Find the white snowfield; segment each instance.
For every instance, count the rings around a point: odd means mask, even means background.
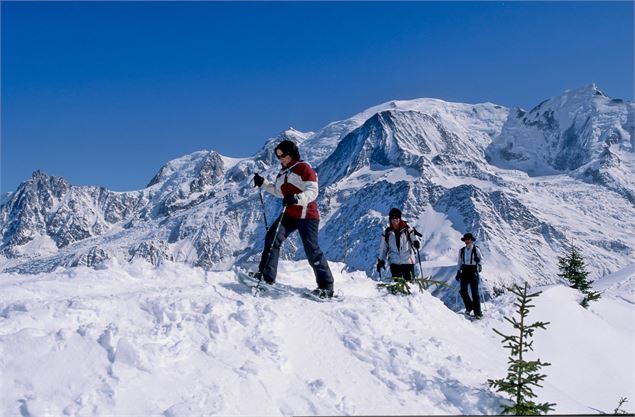
[[[321,303],[294,296],[281,298],[253,297],[247,287],[238,283],[233,272],[208,272],[182,264],[167,262],[156,268],[143,261],[120,265],[113,259],[96,270],[81,267],[37,275],[0,274],[0,416],[107,416],[314,415],[498,414],[505,398],[487,388],[486,380],[505,377],[508,354],[491,328],[510,333],[503,316],[514,314],[513,295],[507,294],[485,304],[485,319],[472,323],[426,292],[407,297],[387,295],[362,273],[341,273],[343,264],[331,263],[337,289],[346,294],[343,303]],[[633,413],[635,400],[633,350],[635,312],[634,297],[635,263],[598,281],[596,288],[603,291],[603,298],[586,310],[578,305],[580,293],[559,284],[542,288],[528,319],[550,321],[546,331],[537,330],[531,356],[551,363],[543,389],[537,389],[539,402],[556,402],[556,413],[612,413],[621,397],[629,397],[624,409]],[[307,262],[284,262],[280,264],[278,280],[300,290],[316,287]]]

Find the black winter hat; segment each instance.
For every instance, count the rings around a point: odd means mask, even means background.
[[[475,241],[476,240],[472,233],[467,233],[460,239],[463,241],[469,239],[473,241]]]
[[[401,218],[402,214],[400,210],[396,208],[392,208],[389,212],[389,219],[400,218]]]

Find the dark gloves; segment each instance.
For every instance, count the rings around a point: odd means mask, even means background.
[[[420,246],[420,242],[417,240],[415,240],[412,242],[412,246],[417,250],[419,250],[421,245]]]
[[[385,261],[380,259],[378,259],[377,262],[376,269],[378,273],[381,273],[381,269],[385,269]]]
[[[254,187],[260,187],[262,186],[264,182],[264,178],[262,177],[257,173],[254,176],[253,180],[254,182]]]
[[[288,194],[284,196],[283,201],[283,205],[286,206],[294,205],[298,203],[298,200],[296,195],[292,194]]]
[[[460,281],[461,275],[461,271],[459,271],[461,270],[457,271],[455,278],[458,281]]]

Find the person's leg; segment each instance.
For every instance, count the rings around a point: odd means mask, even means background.
[[[280,222],[280,216],[272,225],[268,231],[265,239],[265,243],[259,266],[259,271],[261,272],[263,280],[268,283],[272,283],[276,280],[279,255],[280,248],[285,239],[297,228],[295,223],[297,222],[284,219],[278,228],[278,222]]]
[[[402,267],[402,274],[403,278],[410,282],[414,280],[415,275],[414,265],[412,264],[403,264]]]
[[[326,258],[319,247],[318,240],[318,232],[319,220],[300,220],[298,228],[304,248],[307,259],[314,271],[318,288],[333,291],[333,278]]]
[[[469,283],[469,278],[465,272],[463,272],[460,281],[460,294],[464,303],[466,309],[468,313],[473,310],[472,301],[469,296],[467,288]]]
[[[478,276],[475,272],[470,279],[470,287],[472,300],[472,304],[475,316],[479,316],[482,315],[481,308],[479,293],[478,289],[479,285],[479,280]]]
[[[401,268],[399,264],[392,264],[388,265],[390,266],[391,277],[400,277],[402,276],[401,272]]]

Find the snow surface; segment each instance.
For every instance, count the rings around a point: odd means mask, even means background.
[[[121,265],[113,258],[96,269],[81,267],[36,275],[0,274],[0,416],[186,416],[223,415],[497,414],[504,399],[487,387],[486,380],[505,376],[508,354],[491,328],[509,332],[503,316],[513,314],[513,295],[507,294],[485,304],[483,321],[470,322],[427,292],[401,297],[384,294],[362,272],[342,273],[343,264],[331,263],[337,288],[346,295],[341,303],[318,303],[295,296],[281,298],[253,297],[232,271],[211,272],[179,263],[166,262],[155,268],[143,260]],[[633,352],[635,263],[601,280],[602,298],[587,310],[579,306],[580,294],[562,285],[544,286],[529,319],[551,321],[546,330],[536,331],[534,356],[551,363],[543,389],[537,390],[539,401],[557,402],[556,413],[589,413],[612,412],[621,396],[630,398],[625,409],[630,412],[635,398]],[[314,288],[314,278],[307,262],[282,261],[278,279],[300,291]]]

